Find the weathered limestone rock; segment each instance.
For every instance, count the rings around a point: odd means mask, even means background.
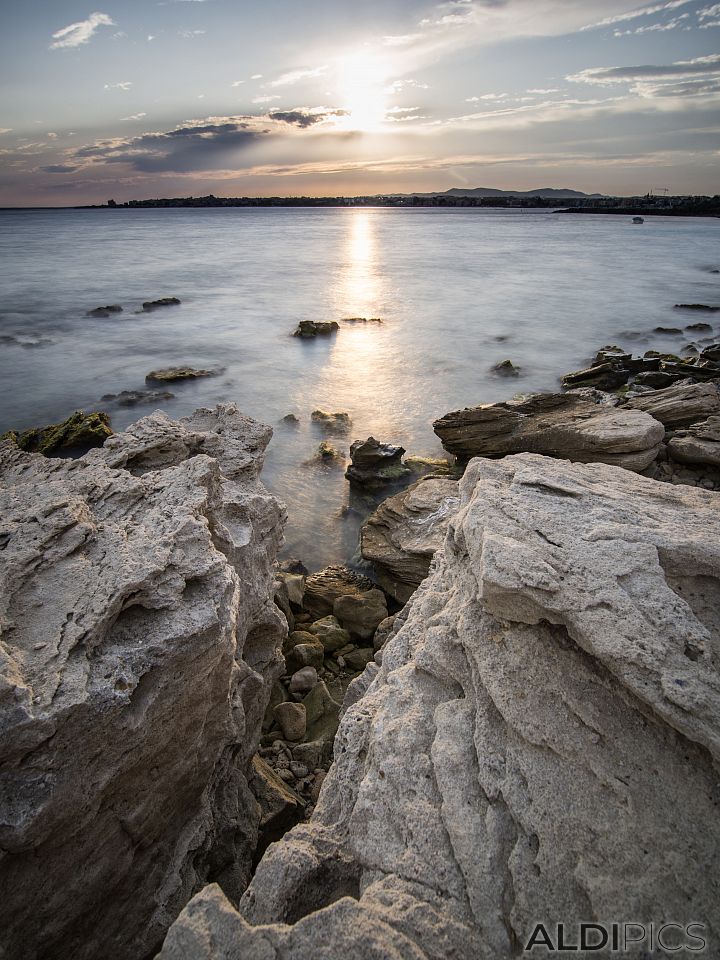
[[[363,558],[372,562],[379,583],[383,589],[401,603],[405,603],[429,572],[432,557],[445,539],[449,518],[459,505],[458,481],[444,478],[428,478],[418,482],[404,491],[384,501],[365,523],[361,532],[361,550]]]
[[[340,596],[364,593],[376,586],[368,578],[342,565],[330,565],[322,570],[309,576],[306,581],[306,588],[304,598],[304,608],[315,620],[332,614],[334,602]]]
[[[711,383],[684,385],[680,384],[655,391],[629,400],[624,404],[624,408],[642,411],[649,414],[664,425],[668,429],[675,429],[685,427],[711,416],[720,414],[720,386]]]
[[[669,441],[668,450],[672,459],[682,463],[695,464],[706,464],[720,468],[720,416],[713,416],[697,424],[693,425],[687,430],[679,432]]]
[[[720,938],[720,825],[718,818],[720,739],[720,526],[719,495],[660,483],[609,466],[572,464],[526,454],[499,461],[475,460],[461,482],[462,503],[430,575],[407,604],[407,620],[383,649],[382,665],[371,664],[361,679],[375,675],[365,695],[347,707],[335,740],[335,763],[324,782],[313,817],[268,851],[236,910],[216,887],[208,887],[189,904],[166,938],[161,960],[229,960],[234,957],[297,960],[311,957],[506,960],[521,953],[537,921],[573,929],[580,920],[701,923],[710,944]]]
[[[607,463],[638,471],[648,466],[656,457],[664,432],[658,421],[638,410],[613,408],[567,394],[538,394],[527,399],[488,404],[449,413],[434,423],[433,428],[447,450],[465,461],[474,456],[497,457],[520,452],[534,452],[575,461]]]
[[[102,446],[106,439],[112,435],[109,416],[104,412],[100,411],[85,412],[79,409],[59,424],[31,428],[21,431],[11,431],[0,439],[11,439],[25,452],[37,452],[47,456],[66,456],[70,454],[86,452],[89,448]]]
[[[240,415],[234,406],[221,406],[175,422],[156,412],[78,460],[49,460],[0,443],[0,940],[7,958],[91,960],[148,956],[194,891],[216,879],[231,897],[239,896],[248,879],[258,826],[258,809],[246,779],[273,681],[282,671],[283,622],[272,601],[272,571],[285,513],[257,480],[271,430]]]
[[[353,639],[368,640],[372,638],[377,627],[388,616],[387,603],[385,596],[381,590],[375,589],[359,596],[348,595],[339,597],[334,604],[334,615],[342,624]]]
[[[346,477],[351,483],[363,488],[376,489],[398,482],[409,475],[412,470],[401,461],[405,451],[403,447],[379,442],[373,436],[364,441],[355,441],[350,448],[351,463],[346,472]]]

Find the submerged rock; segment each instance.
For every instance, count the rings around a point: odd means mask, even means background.
[[[380,669],[372,663],[360,680],[371,679],[355,703],[351,694],[335,742],[335,759],[310,822],[296,827],[269,850],[237,907],[214,885],[197,894],[170,930],[160,960],[227,960],[235,956],[305,960],[309,957],[505,960],[522,952],[540,919],[575,930],[581,921],[631,916],[636,923],[700,923],[708,943],[720,938],[720,904],[716,883],[720,829],[715,807],[720,786],[720,680],[717,663],[720,514],[717,494],[661,484],[609,466],[572,464],[526,454],[495,462],[474,460],[461,483],[462,501],[431,575],[408,604],[407,620],[384,647]]]
[[[178,422],[156,412],[77,460],[59,461],[21,452],[15,444],[0,444],[0,508],[2,536],[0,555],[0,852],[2,945],[7,956],[55,960],[135,959],[152,955],[172,920],[194,892],[212,877],[235,900],[248,882],[260,816],[246,779],[272,684],[282,669],[283,622],[272,602],[273,563],[282,534],[283,510],[257,480],[271,429],[241,416],[233,405],[200,411]]]
[[[384,322],[381,318],[377,318],[353,317],[348,318],[343,318],[341,322],[353,324],[360,323],[372,323],[381,324]]]
[[[345,433],[350,429],[352,422],[350,415],[346,412],[337,412],[331,413],[318,409],[311,412],[311,420],[316,423],[324,429],[330,432]]]
[[[685,327],[686,331],[702,332],[711,331],[713,329],[711,324],[704,322],[696,322]]]
[[[383,589],[401,603],[405,603],[428,574],[433,556],[444,541],[450,518],[460,505],[458,482],[451,479],[429,478],[420,481],[382,503],[366,522],[361,530],[361,550],[363,558],[371,562],[378,580]]]
[[[102,446],[106,439],[112,435],[109,415],[103,412],[86,412],[79,410],[70,415],[67,419],[58,424],[32,428],[22,431],[9,431],[1,439],[11,439],[25,452],[39,453],[49,457],[54,457],[83,452],[94,447]]]
[[[674,309],[679,309],[701,311],[706,311],[713,312],[720,311],[720,306],[709,305],[696,303],[697,304],[676,304]]]
[[[113,305],[108,305],[95,308],[87,312],[85,316],[97,318],[106,318],[114,314],[123,312],[123,306],[115,304]]]
[[[151,301],[147,301],[142,304],[142,310],[145,312],[150,312],[165,307],[180,305],[181,301],[175,297],[166,297]]]
[[[433,428],[447,450],[464,461],[474,456],[496,457],[527,451],[583,462],[604,462],[639,471],[648,466],[657,456],[664,433],[661,423],[639,410],[612,407],[569,394],[537,394],[526,399],[484,405],[450,413],[435,422]]]
[[[328,336],[336,332],[339,328],[339,324],[335,321],[317,321],[305,320],[299,322],[298,326],[294,332],[293,336],[304,338],[314,338],[318,336]]]
[[[122,407],[132,407],[143,404],[160,403],[175,397],[175,394],[169,391],[143,390],[135,391],[123,391],[118,394],[106,394],[101,398],[101,402],[113,402]]]
[[[492,372],[499,376],[510,377],[516,377],[520,375],[520,369],[514,365],[510,359],[506,359],[495,364],[492,368]]]
[[[202,369],[198,369],[187,366],[179,366],[154,370],[147,374],[145,378],[147,382],[174,382],[209,377],[217,375],[216,371]]]
[[[378,488],[400,481],[411,474],[411,469],[402,463],[402,457],[405,452],[403,447],[379,442],[373,436],[364,441],[355,441],[350,448],[351,463],[346,472],[346,477],[352,483],[369,489]]]

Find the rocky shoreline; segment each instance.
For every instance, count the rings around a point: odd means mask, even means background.
[[[156,412],[116,435],[99,411],[0,439],[0,729],[0,915],[7,958],[161,957],[166,960],[329,957],[504,958],[520,953],[536,923],[624,920],[702,924],[711,943],[720,936],[717,817],[720,696],[720,349],[705,322],[689,332],[711,335],[682,356],[602,347],[587,367],[563,377],[564,392],[527,395],[444,414],[432,426],[456,465],[406,456],[403,447],[371,438],[353,441],[345,475],[356,494],[377,506],[361,528],[363,572],[335,565],[310,575],[301,560],[278,561],[285,512],[258,479],[272,431],[225,404],[176,421]],[[349,414],[315,410],[311,419],[331,437],[352,430]],[[150,385],[213,374],[190,367],[152,371]],[[303,339],[337,334],[340,324],[304,322],[294,334]],[[330,440],[324,440],[318,460],[342,463]],[[176,304],[166,299],[144,303],[147,311]]]

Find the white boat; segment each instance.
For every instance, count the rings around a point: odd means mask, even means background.
[[[632,222],[635,224],[643,224],[644,222],[644,218],[640,216],[634,216]]]

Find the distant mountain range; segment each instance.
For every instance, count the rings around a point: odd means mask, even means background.
[[[604,195],[596,193],[590,194],[564,188],[543,188],[527,191],[505,190],[490,188],[479,187],[475,188],[452,188],[442,193],[442,195],[477,197],[509,197],[528,198],[537,197],[545,199],[576,199],[587,198],[598,199]],[[427,194],[431,196],[440,194]]]

